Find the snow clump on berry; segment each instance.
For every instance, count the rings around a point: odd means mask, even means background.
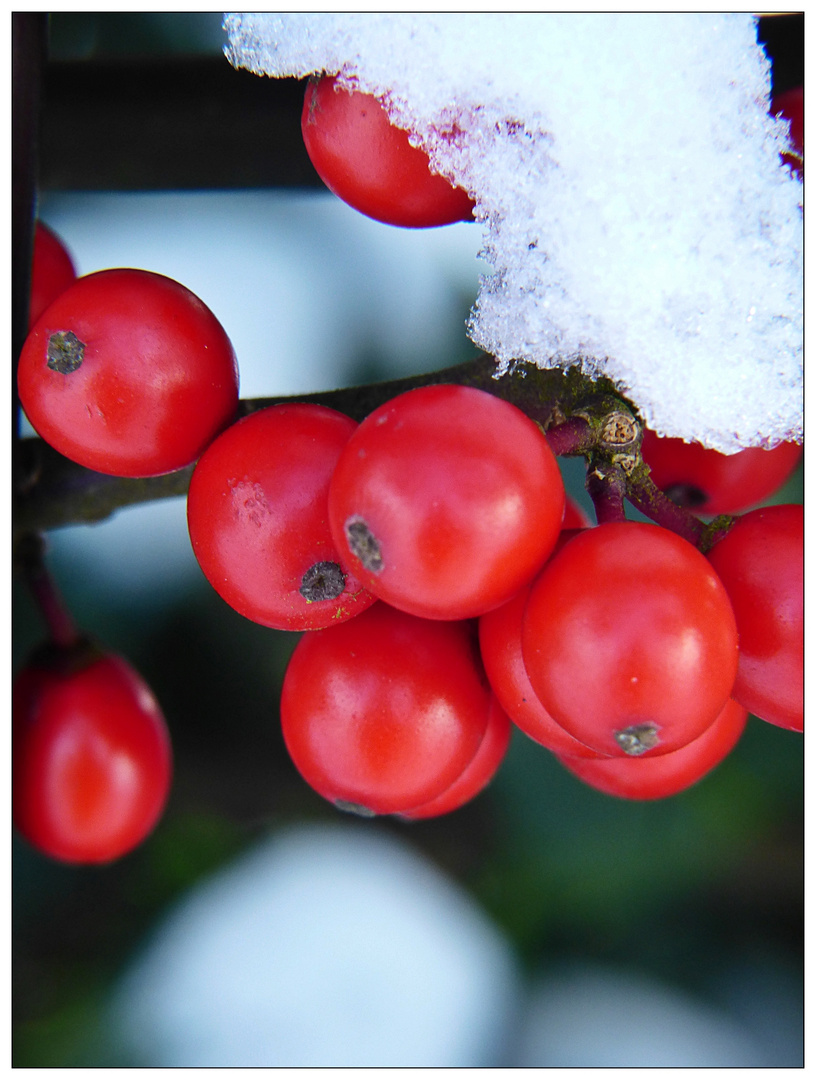
[[[738,13],[582,14],[524,13],[230,13],[224,18],[232,64],[275,77],[331,72],[344,84],[380,96],[391,118],[428,152],[434,168],[473,195],[491,274],[483,276],[468,330],[475,343],[496,356],[499,375],[523,359],[544,368],[580,364],[588,374],[608,376],[637,404],[650,429],[726,452],[802,438],[803,296],[802,186],[778,156],[789,145],[788,123],[769,116],[771,64],[757,40],[756,17]]]

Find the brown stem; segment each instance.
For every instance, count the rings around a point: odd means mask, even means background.
[[[585,454],[593,469],[613,479],[605,479],[593,496],[600,511],[600,520],[621,520],[624,497],[653,520],[685,537],[705,551],[728,525],[707,526],[657,490],[640,458],[641,426],[633,409],[605,379],[594,383],[577,368],[544,370],[521,364],[512,373],[496,379],[494,358],[484,354],[471,361],[440,371],[363,386],[290,397],[271,397],[240,401],[238,415],[242,418],[260,409],[285,402],[299,401],[327,405],[359,421],[379,406],[399,394],[421,386],[449,383],[479,388],[514,404],[544,427],[550,444],[558,455]],[[120,478],[93,472],[67,460],[37,437],[21,441],[21,477],[18,483],[14,534],[40,532],[68,525],[100,521],[122,507],[186,494],[194,466],[161,476],[142,479]]]
[[[594,446],[595,440],[594,433],[587,420],[581,416],[576,416],[550,427],[546,431],[546,436],[551,450],[557,456],[575,456],[585,454]]]
[[[685,508],[676,504],[653,483],[647,467],[641,463],[628,477],[626,497],[638,510],[653,521],[685,538],[705,554],[731,527],[737,519],[733,516],[721,516],[706,524]]]
[[[626,520],[624,501],[626,493],[626,477],[622,469],[615,465],[606,466],[599,463],[588,467],[586,482],[586,489],[592,500],[598,525],[610,522],[620,522]]]
[[[102,520],[119,508],[144,502],[186,494],[193,466],[162,476],[143,479],[118,478],[94,472],[67,460],[38,438],[22,439],[21,450],[22,468],[17,490],[15,532],[45,531],[68,525]],[[560,402],[576,400],[596,391],[595,385],[576,369],[566,372],[556,369],[546,371],[520,365],[515,372],[495,379],[495,361],[490,355],[481,355],[474,360],[440,371],[363,386],[290,397],[268,397],[241,401],[238,408],[241,417],[275,404],[294,401],[310,402],[329,406],[359,421],[380,405],[399,394],[420,386],[451,383],[479,388],[514,404],[545,427],[549,425]]]

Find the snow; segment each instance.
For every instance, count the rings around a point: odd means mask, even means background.
[[[639,972],[586,962],[551,970],[532,987],[520,1031],[516,1065],[520,1068],[618,1068],[622,1069],[697,1068],[749,1068],[773,1065],[761,1041],[753,1039],[751,1030],[711,1004]]]
[[[499,1064],[522,990],[519,967],[506,937],[466,892],[407,841],[377,825],[302,824],[280,829],[194,887],[158,925],[114,990],[106,1029],[138,1066],[157,1068],[485,1068]]]
[[[749,14],[227,13],[228,57],[234,65],[277,78],[325,71],[382,99],[392,119],[426,149],[436,170],[467,189],[476,200],[483,257],[488,264],[468,328],[473,342],[496,356],[498,377],[523,360],[545,368],[580,364],[588,374],[606,374],[638,406],[646,423],[660,434],[695,440],[727,453],[802,437],[803,299],[802,186],[778,157],[788,143],[788,123],[769,116],[770,64],[756,37],[756,19]]]

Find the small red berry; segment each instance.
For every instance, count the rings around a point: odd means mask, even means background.
[[[495,694],[512,721],[531,739],[553,752],[586,757],[602,757],[600,753],[583,744],[552,718],[543,705],[532,687],[522,656],[522,628],[524,614],[531,590],[529,583],[504,605],[482,616],[479,620],[480,649],[485,669]]]
[[[369,815],[405,813],[436,799],[456,781],[476,755],[486,732],[492,695],[480,662],[472,624],[421,619],[378,602],[355,618],[336,626],[306,634],[297,643],[286,672],[280,705],[283,736],[293,762],[310,787],[341,808]]]
[[[793,152],[783,154],[782,158],[802,179],[804,168],[804,92],[803,87],[799,86],[777,94],[773,97],[770,110],[771,114],[777,116],[781,114],[783,118],[790,121],[790,136]]]
[[[721,514],[737,514],[749,509],[776,492],[790,476],[802,457],[802,446],[791,442],[781,443],[772,449],[748,448],[729,455],[675,438],[659,437],[647,429],[644,433],[642,445],[643,460],[650,467],[652,481],[674,501],[695,513],[713,516]]]
[[[494,696],[490,704],[487,729],[475,757],[448,789],[431,801],[399,816],[409,820],[418,820],[441,816],[461,807],[481,793],[492,780],[503,760],[509,746],[512,730],[511,722]]]
[[[740,517],[725,536],[708,552],[708,559],[720,578],[731,600],[739,633],[739,661],[732,696],[756,716],[778,726],[803,732],[804,716],[804,512],[801,503],[758,508]]]
[[[143,477],[164,474],[191,464],[222,429],[234,419],[238,400],[238,372],[233,348],[221,324],[203,302],[181,284],[159,274],[136,269],[111,269],[81,277],[50,304],[28,335],[19,360],[18,387],[24,412],[39,435],[64,456],[95,471],[118,476]]]
[[[104,863],[120,858],[142,842],[156,825],[168,797],[172,767],[170,740],[161,711],[149,687],[125,660],[82,643],[71,647],[47,646],[35,653],[15,679],[13,698],[13,817],[17,829],[36,849],[55,859],[72,863]]]
[[[352,419],[328,407],[306,403],[293,403],[261,409],[230,426],[207,448],[194,469],[187,498],[188,525],[193,549],[204,574],[222,598],[243,616],[271,628],[296,631],[321,629],[358,614],[375,601],[349,570],[348,560],[338,553],[328,525],[328,488],[337,459],[357,425]]]
[[[649,523],[629,521],[608,523],[580,531],[553,556],[533,584],[522,623],[523,660],[533,688],[547,712],[581,742],[600,753],[613,756],[668,753],[692,741],[712,723],[732,694],[738,659],[737,626],[727,592],[708,561],[692,544],[666,529]]]
[[[564,488],[558,464],[540,427],[513,404],[473,387],[443,384],[423,387],[401,394],[365,417],[339,456],[329,489],[329,521],[337,549],[348,553],[350,569],[370,592],[397,608],[425,618],[467,620],[500,605],[534,577],[556,545],[564,514]]]
[[[29,310],[29,329],[31,329],[45,309],[76,280],[77,274],[72,257],[58,236],[41,221],[37,221],[35,228]]]
[[[432,172],[427,154],[410,143],[408,133],[392,124],[383,106],[374,96],[338,85],[334,75],[309,80],[302,113],[302,129],[305,146],[316,171],[330,190],[353,208],[370,217],[387,224],[417,228],[438,226],[473,219],[474,204],[467,192],[454,186],[442,176]]]

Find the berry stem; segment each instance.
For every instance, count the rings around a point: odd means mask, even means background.
[[[478,388],[514,404],[543,427],[549,444],[557,456],[585,455],[591,470],[603,475],[590,483],[600,485],[592,495],[600,520],[623,520],[623,498],[627,499],[647,517],[680,535],[705,552],[729,528],[732,519],[706,525],[687,510],[675,504],[654,485],[640,455],[642,428],[635,410],[606,379],[590,380],[579,368],[543,370],[520,363],[509,373],[497,379],[495,359],[486,353],[460,365],[407,378],[292,397],[245,399],[239,403],[238,418],[273,405],[297,401],[325,405],[360,421],[373,410],[398,395],[418,387],[450,383]],[[16,487],[15,534],[38,533],[71,524],[100,521],[122,507],[186,494],[194,466],[148,479],[120,478],[97,473],[69,461],[37,437],[21,440],[21,473]]]
[[[622,469],[616,465],[605,466],[598,464],[594,465],[590,464],[587,471],[586,488],[592,500],[598,524],[626,521],[624,501],[626,491],[626,477]]]
[[[722,515],[707,523],[699,519],[685,508],[676,504],[651,481],[648,468],[641,462],[628,477],[626,497],[639,511],[659,525],[672,531],[686,539],[705,554],[719,540],[726,534],[737,520],[736,516]]]
[[[39,438],[26,438],[20,442],[21,470],[16,487],[15,532],[41,532],[71,524],[103,520],[119,508],[168,497],[186,495],[193,466],[160,476],[144,479],[120,478],[97,473],[67,460]],[[399,394],[418,387],[448,383],[476,387],[515,404],[545,428],[550,426],[560,401],[581,399],[598,388],[575,368],[566,373],[558,369],[543,371],[532,366],[521,365],[508,375],[497,379],[495,358],[485,353],[460,365],[430,373],[378,383],[290,397],[244,399],[239,403],[238,418],[273,405],[295,401],[326,405],[360,421],[373,410]]]
[[[545,433],[551,450],[557,456],[575,456],[583,454],[590,450],[594,444],[594,434],[587,420],[582,417],[574,416],[569,419],[548,428]]]
[[[53,644],[62,648],[70,648],[76,645],[80,639],[80,634],[46,566],[44,557],[45,545],[43,538],[37,534],[26,534],[16,543],[15,558],[30,591],[46,623],[50,638]]]
[[[699,546],[705,531],[705,524],[684,508],[675,503],[652,483],[647,466],[641,464],[630,475],[627,490],[627,498],[639,511],[656,523],[680,535],[696,546]]]

